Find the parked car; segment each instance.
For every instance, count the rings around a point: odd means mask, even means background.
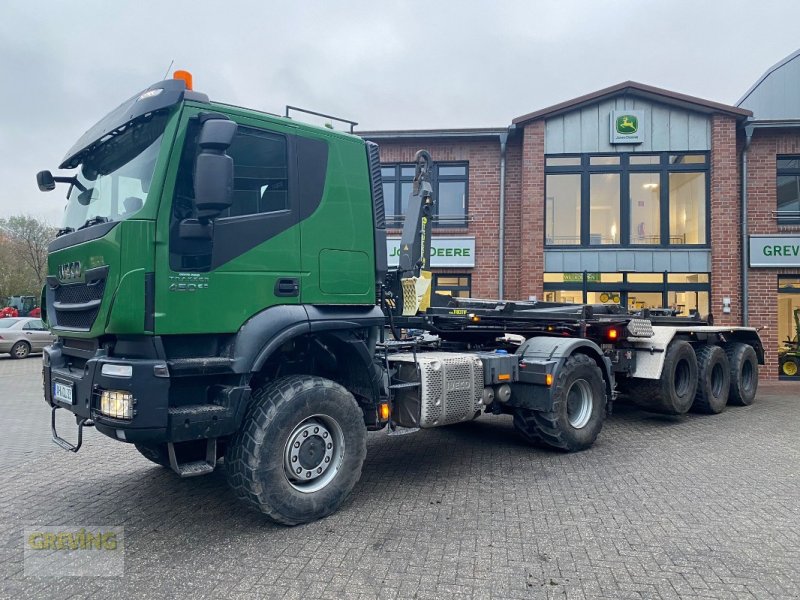
[[[25,317],[23,318],[8,318],[0,319],[0,353],[10,353],[13,358],[20,359],[25,358],[32,353],[41,352],[45,346],[52,344],[56,338],[45,326],[41,319]]]

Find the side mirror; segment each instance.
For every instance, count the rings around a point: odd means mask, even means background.
[[[40,191],[51,191],[55,189],[56,183],[51,172],[49,170],[45,170],[37,173],[36,178],[38,186]]]
[[[233,159],[225,153],[230,146],[237,129],[236,122],[224,119],[210,119],[202,125],[198,140],[201,151],[196,159],[194,175],[195,206],[198,218],[202,223],[213,219],[232,205],[234,170]]]

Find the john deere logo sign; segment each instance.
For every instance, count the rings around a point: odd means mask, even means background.
[[[642,127],[644,116],[642,111],[612,111],[610,117],[611,124],[610,139],[610,143],[615,144],[638,144],[645,141],[644,134]]]
[[[625,115],[616,118],[616,131],[620,134],[635,134],[638,130],[638,118],[632,115]]]

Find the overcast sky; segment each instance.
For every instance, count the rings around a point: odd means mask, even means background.
[[[23,212],[60,223],[64,188],[45,194],[35,188],[36,171],[56,168],[67,149],[85,130],[125,99],[163,77],[169,64],[192,71],[196,89],[217,100],[280,113],[287,103],[358,120],[361,129],[505,126],[515,117],[629,79],[733,105],[765,70],[800,47],[800,1],[551,1],[483,2],[469,1],[262,1],[239,2],[94,0],[42,2],[3,0],[0,21],[0,135],[2,146],[0,217]]]

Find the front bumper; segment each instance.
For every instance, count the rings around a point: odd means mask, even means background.
[[[78,367],[70,356],[64,355],[62,343],[57,342],[44,349],[43,364],[44,399],[50,405],[65,409],[74,414],[77,420],[86,419],[93,421],[97,429],[106,435],[125,441],[159,443],[168,440],[170,378],[155,375],[154,367],[165,368],[164,360],[153,359],[120,359],[100,355],[88,359]],[[100,393],[104,390],[117,390],[130,392],[135,400],[133,419],[117,419],[102,415],[99,411],[100,405]],[[107,363],[132,366],[132,377],[115,377],[102,374],[102,366]],[[69,403],[54,397],[54,386],[56,382],[71,386],[73,402]]]

